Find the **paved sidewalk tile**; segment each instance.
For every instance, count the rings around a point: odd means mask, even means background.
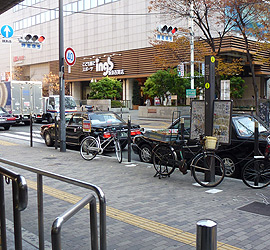
[[[115,157],[99,157],[89,162],[82,159],[78,151],[59,152],[53,148],[39,147],[30,148],[22,145],[4,145],[0,143],[0,157],[48,171],[94,184],[100,187],[105,193],[107,204],[107,241],[108,249],[195,249],[196,233],[196,223],[202,219],[209,219],[217,221],[219,249],[243,249],[247,250],[270,249],[270,230],[269,217],[239,210],[237,209],[254,201],[261,202],[270,202],[269,187],[261,190],[254,190],[247,187],[239,180],[226,178],[217,188],[222,191],[214,194],[206,193],[210,189],[194,185],[194,180],[189,174],[184,176],[178,171],[172,174],[170,178],[154,178],[154,169],[147,164],[135,162],[132,167],[127,163],[119,164]],[[50,242],[50,231],[53,220],[59,215],[72,206],[72,200],[81,198],[88,194],[87,190],[54,180],[46,177],[43,181],[44,185],[48,188],[44,195],[44,207],[45,241]],[[64,225],[62,233],[62,249],[89,249],[89,210],[83,209]],[[37,228],[37,212],[36,191],[31,187],[36,181],[36,175],[4,164],[0,164],[25,176],[29,185],[29,203],[27,209],[22,212],[22,224],[24,229],[33,234],[38,235]],[[8,220],[12,221],[12,211],[8,210],[6,214]],[[10,197],[10,185],[6,185],[6,196]],[[7,200],[6,207],[11,206],[11,201]]]

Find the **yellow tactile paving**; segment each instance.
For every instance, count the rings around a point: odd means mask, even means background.
[[[164,224],[160,223],[126,212],[107,206],[106,209],[106,215],[112,218],[126,223],[146,230],[160,235],[177,241],[194,247],[196,246],[196,235],[184,231]],[[67,202],[74,204],[80,201],[83,198],[54,188],[44,185],[43,186],[43,191],[44,193]],[[221,242],[217,242],[218,250],[244,250]],[[27,180],[28,187],[37,190],[37,186],[36,182],[30,181],[32,180]],[[97,203],[97,209],[99,212],[99,207]],[[86,208],[89,209],[89,205],[87,205]]]
[[[0,140],[0,145],[7,146],[14,146],[19,144],[17,144],[5,141]]]

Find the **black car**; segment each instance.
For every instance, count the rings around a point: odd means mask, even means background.
[[[6,130],[9,130],[11,125],[13,125],[17,122],[16,121],[15,117],[14,117],[10,114],[2,107],[0,107],[0,127],[2,127]]]
[[[269,128],[253,116],[246,114],[236,115],[236,114],[232,116],[231,145],[221,145],[218,149],[217,153],[223,160],[225,164],[226,168],[226,176],[236,177],[240,175],[241,169],[246,162],[253,156],[254,150],[254,125],[255,121],[258,121],[259,127],[258,126],[259,134],[259,153],[264,154],[266,147],[270,147],[268,144],[266,139],[269,134],[270,136]],[[134,153],[139,154],[141,161],[148,162],[152,162],[152,149],[157,145],[158,141],[150,138],[144,135],[134,137],[134,142],[132,146]],[[184,125],[184,136],[188,141],[188,148],[185,148],[185,156],[190,159],[193,155],[192,152],[196,152],[198,150],[196,145],[196,141],[189,139],[190,127],[190,117],[186,115]],[[174,134],[179,127],[179,118],[170,125],[168,129],[172,129],[173,133]],[[176,135],[173,135],[171,140],[176,139]]]
[[[113,112],[107,111],[98,111],[94,112],[76,112],[71,115],[66,116],[66,144],[70,146],[79,146],[81,142],[86,136],[91,135],[95,136],[97,133],[101,135],[101,140],[109,137],[110,135],[109,130],[114,130],[120,132],[120,137],[121,147],[125,148],[127,144],[128,127],[126,122],[119,116]],[[48,125],[43,125],[41,128],[41,135],[44,139],[47,146],[53,146],[55,141],[55,124],[50,124]],[[141,134],[139,125],[131,124],[131,137]],[[87,132],[83,131],[83,121],[90,121],[91,127],[91,131]],[[59,131],[58,133],[58,140],[59,138]]]

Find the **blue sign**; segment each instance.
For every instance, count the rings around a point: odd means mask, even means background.
[[[7,25],[3,25],[5,26],[2,26],[1,31],[2,36],[6,38],[8,38],[12,37],[14,32],[11,26]]]

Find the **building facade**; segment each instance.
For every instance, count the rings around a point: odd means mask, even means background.
[[[112,76],[120,80],[123,86],[122,100],[126,102],[128,107],[132,107],[131,103],[133,84],[136,79],[142,86],[147,77],[158,70],[155,61],[155,56],[157,52],[149,43],[155,39],[155,31],[160,24],[167,24],[178,27],[189,27],[189,19],[170,20],[168,16],[161,13],[148,13],[149,0],[64,0],[64,48],[71,47],[76,53],[76,62],[69,71],[65,63],[65,82],[70,84],[70,91],[76,100],[86,100],[90,90],[89,83],[100,79],[106,76]],[[58,1],[48,0],[25,0],[0,16],[1,25],[10,25],[13,29],[12,43],[0,43],[1,53],[0,67],[1,81],[6,79],[10,71],[14,72],[17,65],[22,67],[21,75],[24,80],[41,80],[51,72],[55,75],[59,75],[59,10]],[[224,44],[223,51],[224,56],[233,57],[243,56],[243,43],[237,38],[228,37]],[[260,95],[270,97],[269,70],[258,63],[257,68],[258,83],[260,91]],[[45,40],[39,48],[29,48],[18,41],[24,39],[27,34],[44,36]],[[252,87],[246,91],[246,98],[252,97]],[[250,84],[247,71],[245,77],[246,82]],[[195,35],[199,36],[199,31],[195,29]],[[182,52],[190,55],[189,51]],[[180,62],[175,61],[175,66]]]
[[[123,85],[122,98],[130,104],[132,97],[132,87],[135,79],[143,83],[147,77],[156,71],[154,60],[155,53],[149,42],[154,39],[154,32],[159,24],[164,22],[164,17],[159,14],[148,13],[149,0],[139,0],[135,1],[129,0],[65,0],[64,5],[64,48],[71,47],[76,53],[76,62],[69,73],[67,65],[65,63],[65,81],[70,83],[71,93],[77,100],[86,99],[89,92],[89,83],[100,79],[105,76],[112,76],[122,81]],[[58,1],[48,0],[26,0],[0,16],[2,24],[9,25],[15,30],[12,39],[12,44],[1,43],[2,59],[0,63],[0,71],[2,80],[6,78],[6,72],[10,72],[11,67],[14,72],[15,66],[22,66],[24,79],[29,80],[42,80],[44,76],[50,72],[58,75],[59,47],[59,10]],[[27,48],[27,46],[20,43],[19,39],[24,38],[27,34],[44,36],[45,40],[42,44],[40,49]]]

